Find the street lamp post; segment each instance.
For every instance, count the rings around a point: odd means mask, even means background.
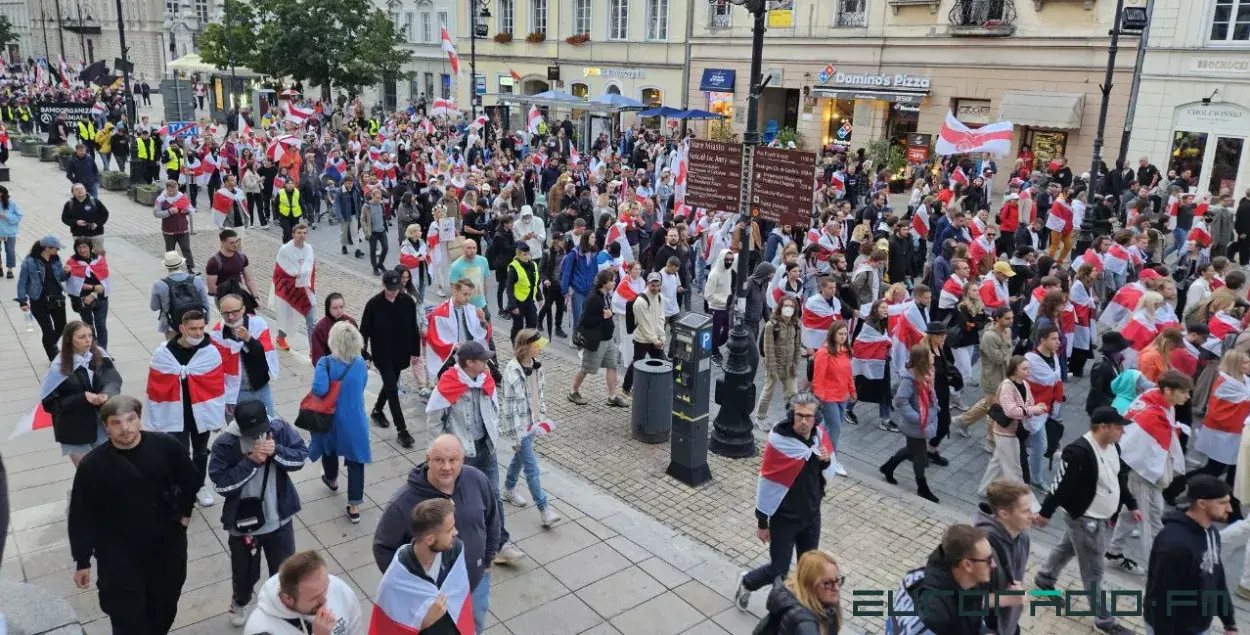
[[[470,0],[470,38],[471,42],[470,57],[470,68],[471,72],[470,87],[470,101],[472,118],[476,120],[479,97],[476,90],[477,75],[476,70],[476,41],[479,29],[479,19],[481,23],[482,37],[486,37],[486,24],[485,20],[491,16],[488,8],[489,0]]]
[[[130,79],[130,66],[128,60],[128,49],[126,43],[122,0],[116,0],[116,7],[118,14],[118,28],[120,51],[122,61],[123,79],[122,93],[124,97],[126,114],[131,127],[135,125],[136,121],[135,105],[132,85]]]
[[[1092,204],[1092,197],[1097,195],[1100,181],[1103,176],[1100,169],[1102,148],[1104,143],[1104,135],[1109,107],[1109,100],[1112,84],[1115,62],[1118,50],[1118,40],[1121,33],[1121,20],[1124,8],[1124,0],[1117,0],[1110,37],[1110,42],[1108,52],[1108,58],[1104,81],[1101,87],[1102,96],[1096,133],[1093,143],[1089,188],[1090,198],[1088,202]]]
[[[727,344],[728,355],[723,367],[724,377],[716,386],[716,401],[720,406],[710,437],[709,450],[718,455],[734,458],[750,457],[756,454],[751,416],[755,399],[754,377],[759,358],[754,339],[745,324],[746,290],[749,283],[749,255],[751,251],[751,178],[754,147],[761,141],[758,126],[759,97],[763,87],[761,67],[767,9],[765,0],[729,0],[734,4],[744,6],[753,16],[752,42],[746,128],[743,138],[742,184],[739,195],[739,219],[741,223],[737,266],[738,296],[735,303],[734,322]]]

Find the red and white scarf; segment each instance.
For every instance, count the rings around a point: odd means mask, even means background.
[[[1178,437],[1174,408],[1158,388],[1153,388],[1138,396],[1129,407],[1124,417],[1130,421],[1120,442],[1121,457],[1124,462],[1146,480],[1157,484],[1165,475],[1170,460],[1173,475],[1185,473],[1185,461]]]
[[[440,595],[445,598],[447,615],[451,617],[458,635],[474,635],[476,631],[472,607],[472,596],[463,547],[440,586],[436,586],[428,580],[415,575],[399,562],[399,550],[395,553],[378,586],[371,618],[369,635],[418,635],[420,627],[430,609]]]
[[[826,479],[833,478],[833,466],[837,464],[834,458],[835,449],[821,427],[813,426],[814,443],[811,447],[796,437],[780,435],[775,428],[770,431],[763,455],[757,487],[756,502],[756,509],[767,517],[773,516],[806,464],[816,453],[816,447],[823,447],[830,457],[830,465],[824,471]]]
[[[828,332],[834,321],[841,317],[841,307],[840,302],[836,295],[827,300],[821,294],[817,293],[808,298],[802,307],[801,326],[801,342],[804,347],[810,349],[816,349],[821,347],[827,339]]]
[[[208,333],[221,356],[222,368],[225,377],[226,403],[231,406],[236,403],[241,384],[241,375],[242,369],[241,352],[246,342],[233,338],[227,339],[224,334],[225,325],[219,320]],[[279,375],[279,360],[274,346],[272,334],[266,321],[259,315],[244,316],[244,325],[248,330],[251,338],[261,344],[265,354],[270,380],[276,380]]]
[[[105,297],[111,293],[111,284],[107,261],[103,255],[98,255],[88,263],[76,257],[71,257],[64,263],[69,272],[65,290],[70,296],[80,296],[87,278],[93,275],[105,289]]]
[[[1154,316],[1146,315],[1144,311],[1135,311],[1128,323],[1121,331],[1122,335],[1130,342],[1131,347],[1124,351],[1124,368],[1136,368],[1137,358],[1141,351],[1151,344],[1160,331],[1155,324]]]
[[[891,345],[890,338],[876,329],[869,321],[865,321],[858,336],[854,340],[851,348],[852,358],[851,363],[853,375],[860,376],[870,379],[884,379]]]
[[[618,315],[624,315],[628,303],[635,300],[644,292],[646,285],[646,281],[640,276],[635,279],[627,275],[621,277],[611,301],[611,305],[614,312]]]
[[[29,412],[18,422],[9,438],[12,439],[24,433],[53,427],[52,415],[43,407],[42,402],[69,377],[61,371],[61,358],[58,356],[51,364],[42,382],[34,408]],[[109,358],[108,354],[103,349],[99,349],[102,357]],[[81,358],[75,358],[76,370],[80,362]],[[89,364],[90,356],[85,358]]]
[[[1010,298],[1007,283],[999,281],[992,271],[983,277],[978,290],[986,313],[992,313],[995,309],[1007,306]]]
[[[234,205],[237,203],[242,211],[246,214],[246,194],[239,188],[235,188],[234,193],[222,188],[215,191],[212,199],[213,221],[217,227],[224,227],[229,216],[234,211]]]
[[[1030,373],[1026,380],[1036,403],[1048,405],[1049,409],[1047,413],[1043,413],[1029,418],[1026,423],[1030,431],[1038,431],[1048,417],[1059,418],[1058,410],[1063,402],[1064,389],[1060,367],[1059,356],[1062,352],[1057,352],[1052,358],[1052,362],[1048,363],[1040,353],[1035,350],[1028,353],[1024,356],[1029,362]]]
[[[154,352],[147,381],[148,417],[147,429],[160,432],[181,432],[184,428],[182,379],[186,379],[190,393],[189,397],[197,431],[201,433],[218,429],[224,424],[226,399],[225,376],[220,352],[216,346],[206,345],[197,349],[192,358],[185,366],[180,364],[169,349],[170,343],[161,343]]]

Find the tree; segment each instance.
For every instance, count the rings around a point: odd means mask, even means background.
[[[7,16],[0,15],[0,44],[15,42],[19,39],[17,34],[14,30],[11,22]]]
[[[222,19],[230,25],[228,46],[226,26],[214,25],[207,28],[200,41],[202,56],[206,62],[225,69],[231,61],[268,75],[287,76],[321,86],[324,98],[328,98],[331,85],[353,92],[364,86],[378,84],[384,77],[401,75],[400,68],[411,59],[412,53],[401,48],[404,38],[389,17],[366,0],[255,0],[250,8],[235,0],[227,0],[227,12]]]

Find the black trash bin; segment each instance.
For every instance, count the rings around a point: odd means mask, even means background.
[[[634,362],[634,372],[632,415],[632,437],[636,440],[650,444],[660,444],[668,441],[672,425],[673,397],[673,367],[670,362],[656,359],[645,359]]]

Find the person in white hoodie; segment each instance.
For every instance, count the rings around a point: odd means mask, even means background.
[[[365,625],[362,619],[360,604],[351,588],[339,578],[329,574],[324,561],[316,551],[310,550],[296,553],[283,562],[278,573],[267,580],[260,590],[257,607],[250,615],[244,627],[244,635],[365,635]]]
[[[718,366],[724,361],[720,351],[727,341],[731,322],[730,317],[730,301],[733,295],[734,266],[736,262],[736,255],[727,248],[722,248],[717,253],[704,288],[704,297],[713,319],[712,338],[712,362]]]
[[[542,219],[535,217],[532,208],[528,205],[523,205],[512,229],[515,240],[519,242],[523,241],[529,244],[531,253],[536,264],[544,252],[546,237],[546,229]]]

